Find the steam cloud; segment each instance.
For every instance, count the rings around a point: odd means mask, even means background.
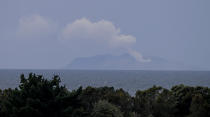
[[[119,28],[116,28],[114,24],[110,21],[102,20],[96,22],[92,22],[86,18],[82,18],[82,19],[75,20],[75,21],[66,25],[61,31],[59,36],[60,40],[65,47],[69,47],[66,49],[69,50],[69,54],[70,54],[77,57],[80,56],[92,56],[98,54],[119,54],[127,52],[128,53],[136,59],[137,61],[142,62],[150,62],[150,60],[149,59],[145,59],[140,53],[132,49],[132,46],[136,43],[136,39],[134,36],[130,35],[122,34]],[[39,39],[44,39],[49,38],[49,35],[58,34],[59,34],[58,30],[56,33],[56,24],[55,24],[50,20],[39,15],[33,15],[29,16],[20,18],[17,33],[21,38],[29,39],[27,38],[34,39],[32,38]]]
[[[148,59],[144,59],[142,55],[136,51],[132,49],[133,44],[137,43],[136,42],[136,38],[134,36],[130,35],[121,34],[120,29],[115,27],[113,23],[109,21],[103,20],[96,22],[92,22],[85,18],[84,18],[76,20],[72,23],[67,24],[65,28],[63,30],[61,36],[64,41],[69,44],[69,46],[84,53],[95,54],[108,53],[113,51],[120,52],[127,52],[137,60],[137,61],[142,62],[150,62],[150,60]]]
[[[48,19],[43,17],[39,15],[30,15],[32,16],[28,16],[20,18],[17,32],[17,35],[22,38],[28,38],[26,39],[34,37],[40,38],[45,37],[50,34],[55,33],[55,29],[56,27],[54,23]]]

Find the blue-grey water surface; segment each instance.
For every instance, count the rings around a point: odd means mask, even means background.
[[[105,86],[112,86],[116,88],[122,88],[127,91],[133,95],[136,90],[149,88],[155,85],[161,86],[165,88],[170,88],[175,85],[182,84],[193,86],[205,86],[210,87],[210,71],[152,71],[132,70],[0,70],[0,87],[1,89],[10,88],[14,88],[18,86],[19,84],[19,78],[20,74],[24,73],[26,76],[31,72],[41,75],[42,75],[46,78],[50,78],[54,75],[58,75],[61,77],[62,83],[63,84],[65,84],[67,88],[71,90],[74,89],[78,88],[80,86],[86,87],[87,86],[92,86],[96,87]]]

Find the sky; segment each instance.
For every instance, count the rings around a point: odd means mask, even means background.
[[[63,68],[73,60],[79,57],[86,57],[105,54],[118,55],[125,53],[129,53],[134,57],[141,62],[150,62],[149,56],[153,56],[163,58],[167,60],[195,66],[199,69],[206,70],[210,70],[210,0],[84,0],[0,0],[0,69],[58,69]]]

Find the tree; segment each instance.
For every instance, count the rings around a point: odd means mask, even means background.
[[[27,78],[23,75],[21,75],[19,88],[11,89],[11,88],[0,90],[0,117],[44,117],[48,116],[53,117],[124,117],[191,117],[210,117],[210,89],[207,87],[192,87],[181,85],[174,86],[170,89],[165,89],[161,87],[155,86],[146,90],[138,90],[134,97],[130,96],[128,92],[126,92],[122,89],[118,89],[116,90],[112,87],[98,87],[100,88],[90,87],[90,86],[84,89],[81,87],[72,91],[67,90],[65,87],[60,85],[61,80],[60,80],[59,76],[55,76],[51,79],[45,79],[43,76],[30,73]]]
[[[186,117],[209,117],[210,115],[210,110],[209,112],[210,108],[210,104],[208,104],[207,99],[203,99],[205,98],[200,94],[197,94],[193,96],[190,108],[190,112],[191,112],[189,116]]]
[[[93,117],[123,117],[121,112],[116,106],[112,104],[107,101],[103,100],[101,100],[97,102],[94,106],[92,114]]]

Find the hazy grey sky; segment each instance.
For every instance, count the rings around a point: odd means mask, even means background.
[[[75,58],[85,56],[92,56],[102,54],[111,54],[118,55],[124,53],[130,53],[142,62],[146,62],[150,61],[144,57],[148,56],[155,56],[163,58],[170,61],[178,62],[198,67],[198,69],[210,70],[210,0],[32,0],[0,0],[0,68],[19,68],[23,69],[28,68],[61,68],[70,62]]]

